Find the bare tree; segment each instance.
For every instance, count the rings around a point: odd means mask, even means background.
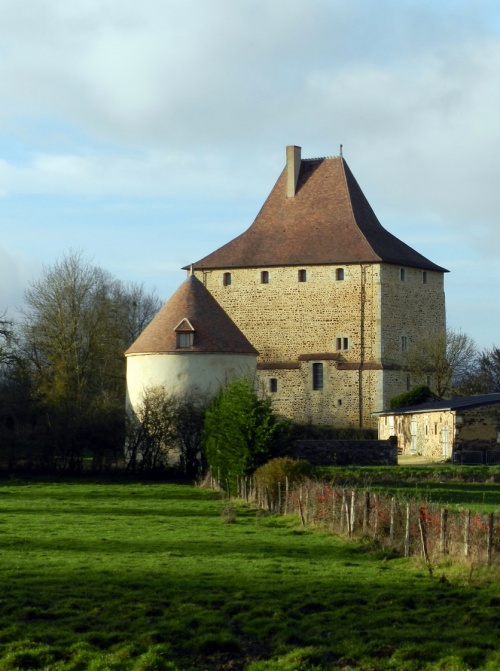
[[[465,379],[475,370],[477,363],[477,348],[473,339],[465,333],[448,329],[445,335],[432,337],[418,342],[410,348],[405,357],[405,366],[417,384],[427,384],[438,397],[445,398],[459,391]]]
[[[83,450],[94,450],[95,463],[105,463],[104,452],[112,448],[111,432],[104,430],[102,420],[105,415],[114,427],[124,420],[125,372],[124,352],[138,334],[138,330],[153,317],[160,304],[155,294],[147,294],[141,286],[124,284],[105,271],[89,262],[79,252],[70,252],[59,262],[44,269],[41,278],[31,284],[25,293],[26,307],[23,311],[20,332],[19,354],[28,373],[32,389],[52,445],[56,444],[60,461],[65,467],[75,470],[81,468]],[[117,445],[124,437],[113,430],[114,440]]]
[[[126,436],[126,457],[128,470],[137,471],[153,471],[168,466],[169,458],[176,447],[177,434],[175,422],[178,404],[178,399],[172,395],[162,386],[154,386],[144,391],[138,407],[128,413]]]

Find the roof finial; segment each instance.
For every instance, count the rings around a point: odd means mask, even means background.
[[[341,159],[343,156],[343,152],[342,150],[343,146],[344,145],[340,144],[340,155]]]

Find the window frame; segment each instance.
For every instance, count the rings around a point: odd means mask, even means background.
[[[224,286],[231,286],[232,282],[232,276],[231,272],[224,272],[222,278],[223,287]]]
[[[323,363],[319,362],[314,362],[312,365],[312,387],[313,391],[322,391],[324,388],[324,367]]]
[[[276,393],[278,390],[278,379],[274,377],[273,378],[269,378],[269,393]]]

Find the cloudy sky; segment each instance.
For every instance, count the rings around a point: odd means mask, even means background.
[[[72,249],[124,281],[142,282],[166,300],[186,276],[181,267],[208,254],[249,227],[284,166],[286,144],[301,145],[303,158],[337,155],[342,142],[344,156],[384,227],[451,272],[446,278],[448,324],[473,336],[481,348],[500,344],[500,9],[495,0],[143,0],[0,0],[0,309],[14,314],[30,281]]]

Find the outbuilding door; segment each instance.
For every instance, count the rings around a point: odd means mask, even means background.
[[[449,453],[448,430],[448,426],[444,425],[442,428],[441,432],[442,452],[442,456],[445,460],[449,457]]]
[[[410,448],[411,454],[416,454],[417,452],[417,419],[416,417],[412,417],[411,422],[411,444]]]

